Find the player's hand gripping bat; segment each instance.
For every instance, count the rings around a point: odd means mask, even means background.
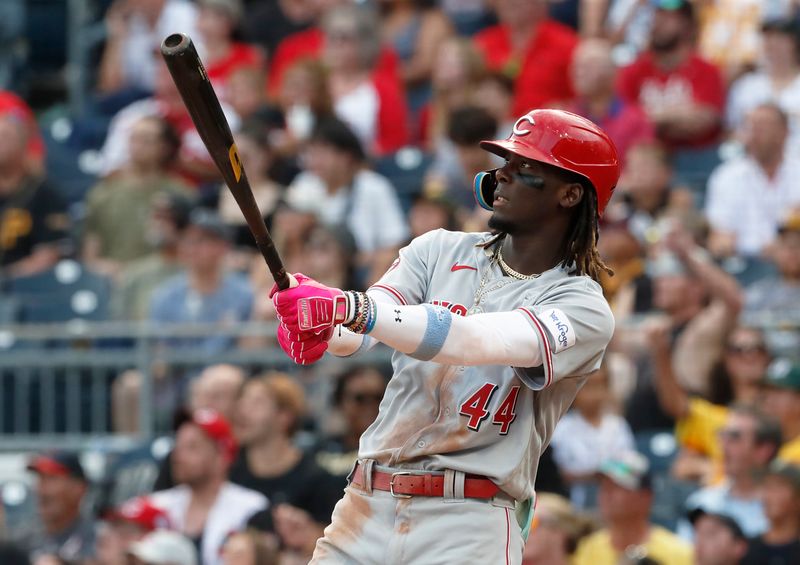
[[[228,124],[217,97],[191,39],[186,34],[172,34],[165,38],[161,46],[161,52],[173,79],[190,114],[196,128],[243,214],[259,249],[279,289],[283,290],[290,286],[290,278],[287,274],[255,201]]]

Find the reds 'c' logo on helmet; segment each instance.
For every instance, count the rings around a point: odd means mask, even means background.
[[[590,182],[596,193],[598,214],[602,215],[616,185],[620,174],[620,165],[615,145],[606,133],[590,120],[564,110],[538,109],[523,115],[515,123],[508,139],[480,142],[481,147],[504,158],[510,153],[557,167],[578,174]],[[491,210],[492,196],[496,183],[493,172],[477,174],[475,181],[476,198],[481,206]]]

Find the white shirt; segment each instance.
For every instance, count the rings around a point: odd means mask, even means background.
[[[222,487],[213,506],[209,511],[202,534],[201,551],[201,562],[205,565],[222,565],[221,554],[222,545],[229,533],[243,529],[252,515],[269,507],[269,502],[265,496],[258,492],[226,481]],[[191,498],[191,491],[187,485],[179,485],[172,488],[154,493],[149,497],[153,504],[166,512],[173,527],[178,531],[184,531],[186,514]]]
[[[348,124],[360,141],[365,151],[369,152],[374,146],[377,133],[380,102],[378,94],[372,82],[367,80],[345,96],[339,97],[334,103],[334,111],[337,117]]]
[[[789,140],[789,147],[795,152],[800,151],[800,74],[790,84],[780,91],[776,90],[767,75],[762,72],[753,72],[740,77],[732,86],[728,98],[726,120],[729,128],[736,129],[742,124],[747,113],[759,105],[765,103],[775,103],[788,114],[790,127]]]
[[[373,171],[363,169],[356,174],[352,187],[343,187],[332,194],[328,192],[322,180],[311,172],[300,173],[287,190],[286,200],[294,209],[314,213],[323,224],[331,226],[345,224],[354,238],[358,250],[368,252],[400,245],[407,239],[409,232],[399,201],[391,184],[386,178]]]
[[[778,226],[786,213],[793,207],[800,206],[800,159],[792,151],[787,151],[774,179],[768,179],[761,167],[748,155],[725,162],[716,168],[709,179],[707,195],[706,214],[712,229],[736,234],[736,251],[743,255],[756,255],[775,238]]]
[[[200,43],[200,38],[196,28],[197,10],[195,4],[187,0],[167,0],[158,20],[152,29],[138,12],[132,15],[127,35],[123,49],[123,70],[126,84],[153,91],[156,72],[157,58],[161,57],[157,50],[165,37],[176,32],[185,33],[191,37],[201,55],[203,51]]]

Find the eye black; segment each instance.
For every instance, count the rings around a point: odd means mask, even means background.
[[[516,173],[514,176],[516,180],[527,186],[541,190],[545,188],[546,182],[544,178],[540,176],[536,175],[531,175]]]

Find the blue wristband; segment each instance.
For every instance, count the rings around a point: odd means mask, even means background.
[[[452,314],[448,309],[440,306],[434,306],[427,304],[423,305],[427,312],[427,324],[425,333],[419,347],[409,355],[419,360],[428,361],[437,355],[441,350],[449,333],[452,321]]]

